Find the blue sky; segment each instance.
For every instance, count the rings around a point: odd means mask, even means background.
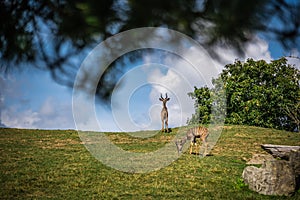
[[[93,121],[89,121],[84,112],[87,102],[82,102],[81,110],[84,126],[80,126],[81,129],[91,130],[112,131],[129,131],[155,129],[159,129],[161,126],[160,117],[161,103],[158,99],[161,93],[165,94],[167,92],[171,99],[167,105],[170,113],[169,122],[170,127],[175,127],[185,125],[186,120],[193,112],[193,100],[187,97],[187,93],[192,91],[194,86],[200,87],[209,84],[206,80],[211,79],[210,68],[203,68],[201,71],[201,76],[195,75],[189,63],[182,59],[174,57],[174,55],[166,56],[162,59],[159,55],[155,54],[145,55],[135,62],[126,64],[129,70],[120,78],[121,88],[114,90],[112,98],[112,110],[106,109],[106,106],[99,104],[95,104],[95,111],[97,118],[97,124]],[[0,110],[1,124],[8,127],[23,128],[46,129],[77,129],[73,118],[72,101],[72,88],[67,87],[56,83],[51,77],[49,72],[40,70],[35,68],[29,68],[19,72],[11,72],[5,75],[0,75],[1,92],[0,95]],[[257,37],[251,44],[247,45],[245,57],[241,58],[234,51],[220,47],[217,50],[223,59],[222,63],[212,59],[204,55],[190,54],[191,59],[200,60],[204,64],[214,61],[214,67],[217,72],[221,72],[222,68],[225,64],[233,63],[236,58],[243,60],[247,58],[262,59],[269,61],[284,56],[292,54],[295,56],[299,56],[300,49],[293,49],[289,52],[284,51],[279,44],[272,41],[267,41]],[[291,63],[296,64],[299,69],[299,60],[295,59],[291,59]]]

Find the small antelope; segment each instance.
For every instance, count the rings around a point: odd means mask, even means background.
[[[187,140],[190,140],[191,142],[190,152],[188,153],[192,154],[193,146],[195,145],[197,148],[196,138],[200,138],[205,148],[204,153],[205,156],[206,154],[206,153],[208,145],[207,141],[208,133],[208,129],[204,127],[193,127],[188,130],[185,137],[180,140],[176,141],[175,143],[177,147],[178,153],[181,153],[183,147]]]
[[[170,97],[169,99],[166,92],[166,96],[164,99],[161,93],[161,97],[158,99],[163,102],[163,107],[161,113],[162,129],[161,131],[163,132],[167,131],[166,132],[170,131],[168,129],[168,110],[166,106],[167,101],[171,100],[170,99]]]

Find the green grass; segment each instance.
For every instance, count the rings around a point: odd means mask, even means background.
[[[295,145],[300,145],[300,134],[296,133],[246,126],[225,126],[222,134],[216,145],[211,152],[211,156],[201,159],[196,155],[183,154],[180,158],[168,166],[157,171],[148,173],[132,174],[115,170],[104,165],[93,157],[86,149],[75,130],[32,130],[10,129],[0,129],[0,161],[1,175],[0,198],[5,199],[135,199],[287,199],[287,197],[264,196],[250,191],[241,178],[242,171],[247,166],[246,161],[255,153],[265,153],[259,146],[264,143]],[[112,141],[126,150],[142,152],[151,151],[161,147],[167,142],[171,140],[176,133],[177,129],[168,135],[160,133],[150,138],[144,139],[133,138],[124,133],[106,133]],[[300,193],[298,192],[288,199],[300,199]]]

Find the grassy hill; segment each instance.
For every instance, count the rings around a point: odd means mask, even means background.
[[[225,126],[222,134],[216,145],[211,152],[211,156],[201,159],[196,155],[183,154],[180,158],[168,166],[157,171],[148,173],[136,174],[125,173],[108,167],[97,160],[88,152],[82,143],[76,131],[72,130],[34,130],[12,129],[0,129],[0,161],[1,183],[0,198],[5,199],[122,199],[254,199],[286,199],[286,197],[276,197],[260,195],[251,191],[243,183],[241,177],[242,172],[246,166],[246,161],[251,158],[254,153],[264,153],[259,144],[268,143],[290,145],[300,145],[300,134],[290,132],[246,126]],[[134,151],[150,151],[161,146],[166,142],[170,141],[176,133],[177,129],[175,129],[168,135],[160,133],[151,138],[145,139],[132,138],[125,133],[107,133],[111,140],[124,149]],[[300,191],[297,194],[289,199],[300,199]]]

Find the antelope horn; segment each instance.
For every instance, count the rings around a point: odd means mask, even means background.
[[[166,98],[168,98],[167,93],[166,94]]]
[[[162,92],[161,94],[161,98],[163,99]]]

